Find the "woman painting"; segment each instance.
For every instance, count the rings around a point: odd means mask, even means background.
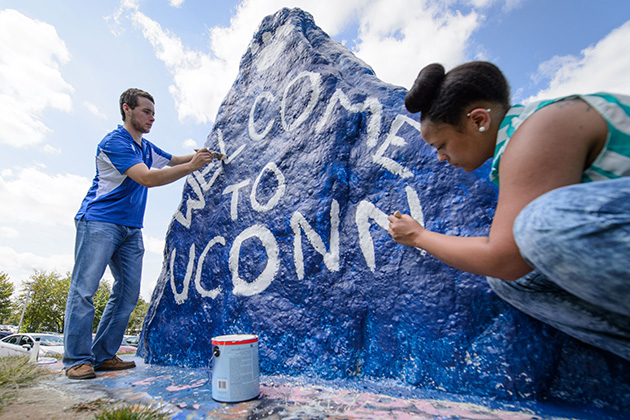
[[[405,99],[406,108],[413,113],[420,112],[421,134],[426,143],[437,149],[438,159],[470,172],[493,158],[490,178],[500,189],[494,218],[488,237],[454,237],[426,230],[408,215],[389,216],[390,226],[389,232],[396,241],[404,245],[422,248],[443,262],[460,270],[486,276],[492,289],[505,300],[526,313],[579,339],[630,360],[630,97],[603,93],[592,95],[577,95],[533,103],[526,106],[510,106],[509,86],[500,69],[488,62],[470,62],[457,67],[446,73],[440,64],[430,64],[422,70]]]

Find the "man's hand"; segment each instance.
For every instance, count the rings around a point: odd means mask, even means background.
[[[206,147],[201,149],[197,149],[195,153],[189,163],[193,172],[200,169],[212,161],[214,156],[214,152],[210,152]]]

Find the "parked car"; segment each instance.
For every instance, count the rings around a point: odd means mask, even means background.
[[[31,351],[38,338],[40,343],[38,357],[47,357],[63,355],[63,337],[58,335],[51,334],[31,333],[26,334],[12,334],[0,340],[0,357],[26,354]]]
[[[7,331],[11,333],[16,333],[17,331],[17,326],[5,324],[1,324],[3,325],[0,325],[0,331]]]
[[[10,335],[13,334],[12,332],[8,331],[0,331],[0,339],[1,339]]]
[[[118,350],[117,353],[118,354],[135,353],[137,349],[136,347],[131,345],[123,338],[121,345]]]
[[[63,340],[63,336],[59,334],[37,333],[22,333],[18,334],[13,334],[3,338],[0,341],[0,357],[28,354],[34,345],[37,338],[39,338],[40,346],[38,357],[51,357],[63,355],[64,351]],[[123,339],[117,353],[127,354],[136,352],[136,347],[130,345]]]
[[[138,347],[139,337],[139,335],[128,335],[124,337],[124,339],[128,345],[135,347]]]

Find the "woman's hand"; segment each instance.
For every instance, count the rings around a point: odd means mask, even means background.
[[[403,215],[396,211],[393,215],[387,216],[390,223],[388,232],[396,242],[406,246],[419,247],[419,237],[424,230],[424,229],[418,222],[408,215]]]

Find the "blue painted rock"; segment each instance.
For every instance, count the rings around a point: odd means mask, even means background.
[[[580,343],[517,312],[492,294],[484,278],[452,269],[421,250],[398,245],[389,237],[387,215],[398,211],[410,214],[428,229],[452,235],[472,236],[487,235],[493,215],[497,192],[487,179],[488,165],[468,174],[438,161],[434,150],[421,140],[418,119],[404,110],[405,89],[380,82],[371,68],[317,27],[309,14],[297,9],[284,9],[264,19],[243,57],[237,78],[221,107],[205,146],[227,156],[188,176],[181,203],[168,230],[162,271],[145,321],[139,353],[150,363],[197,367],[207,366],[212,357],[211,337],[227,334],[257,334],[260,338],[260,372],[328,378],[394,379],[417,387],[501,398],[559,398],[564,400],[605,399],[612,405],[622,402],[618,375],[629,378],[626,362]],[[604,369],[587,373],[588,366],[601,366],[604,359]],[[607,383],[607,394],[595,389]],[[571,381],[559,375],[571,372]]]

